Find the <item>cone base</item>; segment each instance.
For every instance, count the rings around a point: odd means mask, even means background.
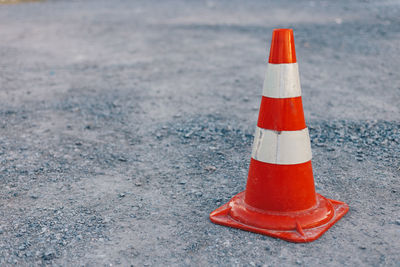
[[[317,199],[319,198],[325,200],[318,203],[328,202],[332,208],[332,213],[329,220],[317,225],[307,228],[302,227],[299,222],[306,216],[317,211],[322,208],[317,205],[317,206],[306,211],[298,212],[266,212],[262,214],[263,218],[270,217],[279,224],[279,217],[281,217],[283,221],[287,221],[287,217],[291,217],[294,221],[292,229],[279,229],[279,225],[272,227],[271,226],[265,227],[260,226],[260,221],[253,219],[260,216],[260,211],[248,209],[248,207],[243,206],[244,192],[242,192],[235,196],[226,204],[217,209],[210,214],[210,220],[214,223],[240,229],[281,239],[292,242],[300,243],[313,241],[322,236],[325,232],[348,212],[349,208],[347,204],[339,201],[325,198],[317,193]],[[245,222],[233,218],[231,208],[246,210],[250,219]]]

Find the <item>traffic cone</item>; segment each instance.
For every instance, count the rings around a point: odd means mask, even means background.
[[[289,29],[275,29],[273,32],[268,66],[265,79],[258,121],[253,145],[246,190],[236,195],[227,203],[210,214],[210,220],[215,223],[262,234],[294,242],[309,242],[318,238],[342,217],[346,214],[349,208],[347,204],[336,200],[328,199],[315,192],[311,160],[311,150],[309,134],[305,122],[302,104],[300,83],[293,36],[293,31]]]

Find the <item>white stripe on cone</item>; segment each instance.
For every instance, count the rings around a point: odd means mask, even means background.
[[[297,63],[279,64],[273,64],[269,63],[267,67],[266,76],[264,81],[263,90],[263,96],[267,97],[276,98],[285,98],[296,97],[301,96],[301,90],[299,76],[298,65]]]
[[[277,164],[288,165],[304,163],[311,160],[312,156],[308,129],[306,128],[302,130],[294,131],[276,131],[264,129],[257,127],[254,139],[252,154],[252,158],[259,161],[272,164]]]

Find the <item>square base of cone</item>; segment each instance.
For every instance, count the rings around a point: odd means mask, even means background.
[[[328,199],[331,203],[334,209],[334,215],[330,221],[325,224],[312,228],[305,229],[301,229],[301,233],[295,229],[291,230],[277,230],[265,229],[245,224],[234,219],[229,215],[230,208],[229,206],[229,202],[214,211],[210,214],[210,220],[214,223],[230,227],[252,232],[269,236],[282,239],[288,241],[298,243],[310,242],[316,240],[321,236],[332,226],[339,220],[348,212],[349,208],[347,204],[339,201],[335,200]]]

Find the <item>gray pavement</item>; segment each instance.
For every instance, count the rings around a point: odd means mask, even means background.
[[[400,122],[399,118],[400,88],[400,4],[393,1],[253,1],[102,1],[50,1],[0,6],[0,265],[75,265],[228,266],[343,266],[400,266]],[[293,27],[302,85],[304,110],[312,141],[314,174],[317,191],[327,197],[348,202],[350,212],[317,241],[306,244],[295,244],[264,236],[212,224],[208,218],[209,213],[245,188],[252,138],[256,124],[272,29],[280,27]]]

